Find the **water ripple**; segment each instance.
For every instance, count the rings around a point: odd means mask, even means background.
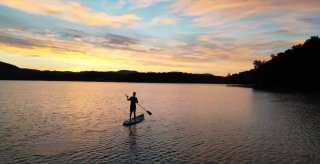
[[[227,87],[222,85],[161,84],[109,83],[63,82],[50,82],[0,81],[0,163],[317,163],[320,159],[320,130],[318,126],[320,124],[319,97],[312,95],[288,94],[259,91],[248,88]],[[129,117],[128,104],[122,93],[129,93],[133,90],[137,91],[140,103],[153,112],[152,116],[145,114],[145,121],[129,128],[122,126],[122,122]],[[143,113],[143,109],[137,108],[138,113]]]

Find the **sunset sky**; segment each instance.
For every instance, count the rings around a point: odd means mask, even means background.
[[[225,75],[247,70],[252,68],[252,62],[257,59],[264,60],[269,59],[271,54],[283,51],[296,44],[302,43],[311,36],[320,34],[320,0],[203,0],[120,0],[116,1],[110,0],[81,0],[77,1],[55,0],[0,0],[0,60],[20,67],[44,70],[79,71],[93,70],[100,71],[135,70],[143,72],[149,71],[158,72],[179,71],[197,73],[210,73],[216,75]]]

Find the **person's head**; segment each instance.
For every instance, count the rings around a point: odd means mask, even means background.
[[[133,92],[133,96],[137,95],[136,94],[136,92]]]

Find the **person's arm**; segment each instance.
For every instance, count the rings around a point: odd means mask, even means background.
[[[127,100],[128,101],[132,98],[129,98],[126,94]]]
[[[136,99],[136,103],[138,103],[138,99]]]

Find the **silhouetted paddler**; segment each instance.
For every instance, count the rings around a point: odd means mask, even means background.
[[[138,102],[138,100],[136,96],[136,92],[133,92],[133,96],[129,98],[127,95],[127,100],[130,101],[131,101],[130,106],[130,119],[131,121],[131,116],[133,112],[134,114],[134,120],[136,117],[136,105]]]

